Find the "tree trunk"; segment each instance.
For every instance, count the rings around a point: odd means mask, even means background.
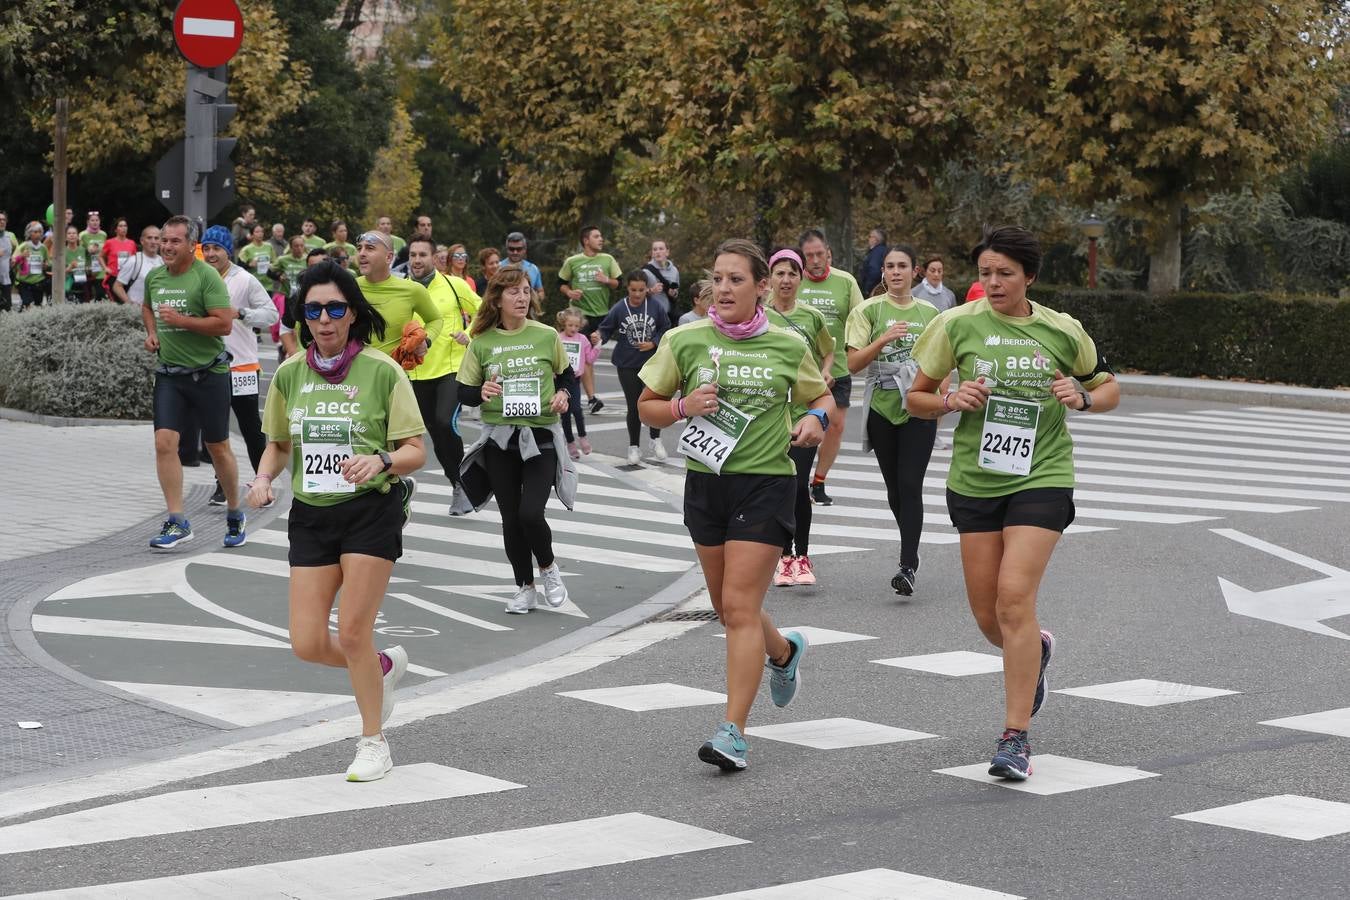
[[[854,236],[851,186],[851,179],[841,174],[825,184],[825,203],[826,219],[824,227],[832,254],[832,266],[851,273],[855,270]]]
[[[1181,269],[1182,219],[1183,205],[1178,198],[1169,201],[1165,220],[1150,250],[1148,289],[1150,293],[1159,294],[1177,291],[1180,287]]]
[[[65,223],[64,214],[67,204],[67,135],[68,99],[63,97],[55,100],[53,193],[54,221],[52,228],[52,300],[54,304],[66,303],[65,288]]]
[[[771,212],[773,208],[773,201],[772,194],[766,189],[761,189],[756,193],[755,212],[753,225],[754,241],[767,251],[772,250],[773,236],[773,224],[771,220]]]

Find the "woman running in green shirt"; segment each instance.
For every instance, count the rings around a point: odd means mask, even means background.
[[[1029,301],[1026,291],[1038,274],[1043,253],[1035,237],[1022,228],[1006,226],[989,231],[972,253],[986,297],[942,313],[927,328],[912,351],[920,369],[907,396],[909,415],[930,420],[959,411],[947,488],[948,511],[960,537],[963,570],[971,610],[985,638],[1003,650],[1006,719],[989,772],[997,777],[1021,781],[1031,775],[1029,720],[1040,709],[1047,693],[1045,670],[1055,647],[1053,634],[1040,629],[1035,610],[1038,587],[1060,535],[1073,519],[1073,444],[1066,425],[1067,410],[1105,412],[1118,406],[1120,391],[1113,374],[1078,321]],[[940,382],[956,367],[960,387],[938,394]]]
[[[695,545],[713,606],[726,630],[727,672],[726,720],[698,750],[699,758],[728,772],[747,766],[744,727],[769,657],[771,699],[779,708],[789,705],[802,682],[798,668],[808,642],[799,632],[780,633],[761,606],[781,552],[794,530],[794,466],[787,447],[819,446],[834,405],[810,346],[786,328],[770,323],[761,300],[769,291],[769,266],[759,248],[749,241],[733,239],[719,245],[712,274],[715,298],[707,319],[669,331],[639,375],[646,386],[638,403],[643,423],[663,429],[687,418],[677,447],[687,458],[683,517]],[[810,407],[798,420],[789,418],[792,402]]]

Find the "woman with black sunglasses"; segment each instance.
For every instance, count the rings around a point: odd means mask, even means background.
[[[402,555],[401,532],[408,513],[398,482],[424,464],[423,423],[412,387],[400,365],[368,344],[383,337],[386,322],[359,291],[354,277],[339,265],[327,260],[304,271],[294,307],[301,345],[307,349],[278,366],[269,389],[262,425],[269,441],[247,501],[258,508],[274,500],[273,480],[291,465],[294,499],[288,525],[290,575],[290,635],[294,653],[303,660],[347,669],[362,720],[362,732],[347,781],[368,781],[382,778],[393,766],[382,728],[394,708],[392,692],[408,667],[408,656],[400,646],[376,653],[372,631],[395,561]],[[341,590],[336,639],[329,631],[330,613]]]

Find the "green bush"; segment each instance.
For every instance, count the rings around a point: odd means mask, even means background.
[[[1320,297],[1287,297],[1253,293],[1239,294],[1184,293],[1160,295],[1126,291],[1096,291],[1048,288],[1031,289],[1033,300],[1078,318],[1113,367],[1152,374],[1272,382],[1318,387],[1350,387],[1350,357],[1341,351],[1350,345],[1350,302]]]
[[[0,314],[0,405],[43,415],[79,418],[150,419],[152,414],[154,355],[144,350],[144,332],[138,308],[102,303],[39,307],[23,313]]]

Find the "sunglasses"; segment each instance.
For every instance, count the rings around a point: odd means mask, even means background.
[[[305,303],[303,309],[304,318],[313,322],[319,320],[326,310],[331,320],[337,320],[345,317],[349,309],[349,304],[342,301],[336,301],[325,304],[317,303]]]
[[[459,259],[467,259],[469,254],[462,252],[457,252],[452,255],[452,258]]]
[[[379,245],[389,250],[388,238],[383,233],[377,232],[367,232],[360,235],[355,243],[359,246],[364,244]]]

